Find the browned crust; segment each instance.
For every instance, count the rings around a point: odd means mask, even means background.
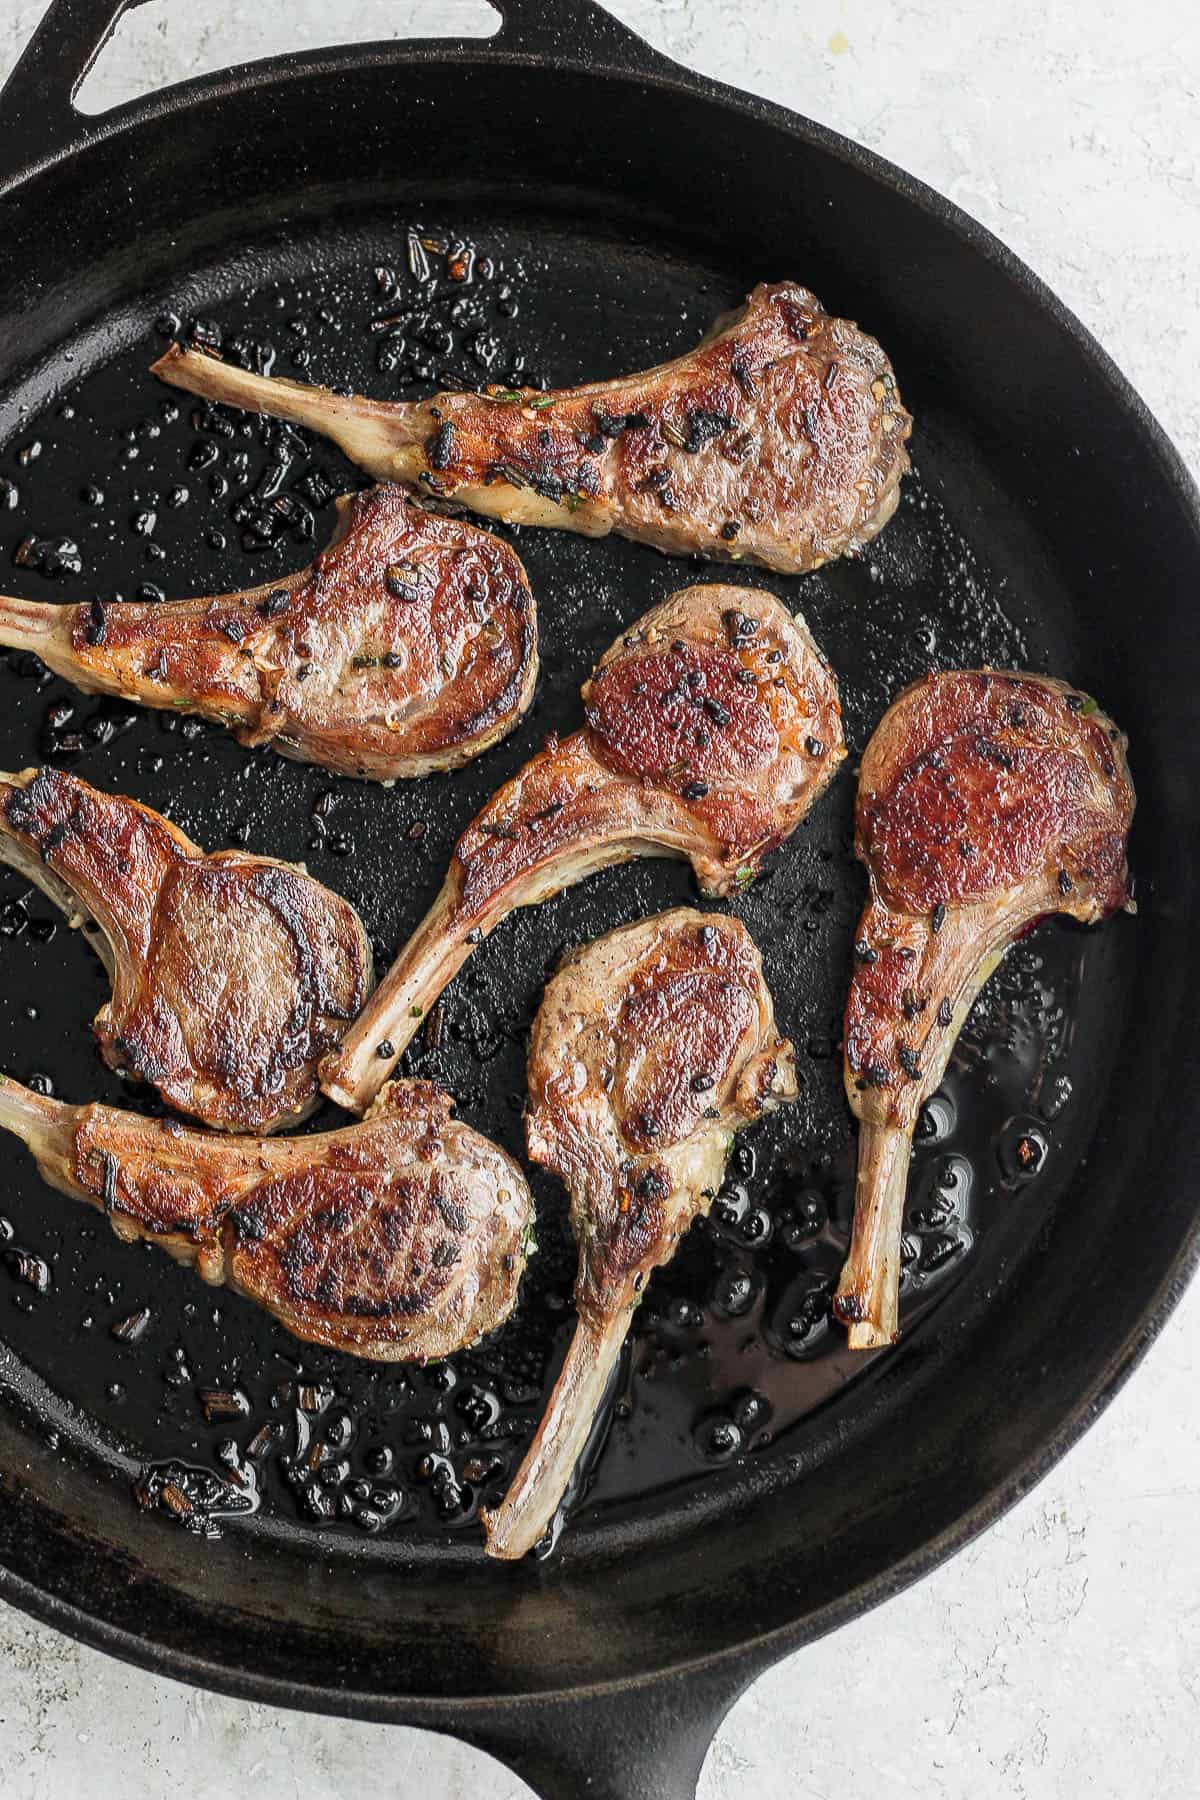
[[[133,799],[103,793],[71,774],[46,768],[0,784],[0,829],[70,891],[106,934],[114,992],[93,1026],[101,1054],[109,1065],[154,1085],[169,1103],[225,1131],[267,1131],[304,1115],[317,1099],[316,1065],[365,1002],[372,984],[372,958],[365,930],[351,905],[293,866],[233,850],[206,857],[176,826]]]
[[[734,918],[679,909],[610,934],[572,956],[547,988],[531,1037],[527,1137],[531,1158],[555,1172],[571,1192],[573,1222],[582,1247],[576,1303],[595,1322],[625,1304],[655,1266],[669,1258],[682,1231],[711,1203],[735,1130],[759,1117],[765,1106],[796,1095],[792,1046],[778,1034],[757,948],[743,924]]]
[[[864,755],[857,805],[856,849],[868,869],[872,896],[859,926],[845,1025],[845,1059],[851,1098],[877,1116],[886,1096],[923,1091],[923,1078],[962,1023],[956,1015],[960,988],[989,949],[999,953],[1038,916],[1060,912],[1093,924],[1127,904],[1126,841],[1135,802],[1121,733],[1087,696],[1052,678],[982,670],[935,674],[905,690],[884,716]]]
[[[612,530],[669,551],[701,553],[710,559],[755,561],[782,572],[803,572],[865,544],[894,511],[911,425],[881,346],[848,321],[830,317],[807,289],[788,282],[756,287],[742,308],[699,346],[668,365],[615,381],[568,390],[490,390],[489,395],[445,394],[430,404],[431,423],[421,483],[440,499],[501,485],[531,491],[541,499],[604,516]]]
[[[511,729],[531,701],[537,670],[536,610],[524,570],[514,552],[497,537],[465,521],[437,516],[413,505],[402,489],[387,484],[343,500],[338,535],[308,570],[266,588],[219,598],[144,605],[80,606],[73,615],[69,675],[154,706],[180,706],[228,724],[247,745],[271,744],[285,752],[349,775],[389,779],[455,766],[479,753]]]
[[[77,1110],[69,1184],[103,1208],[121,1237],[148,1237],[192,1264],[211,1282],[225,1282],[272,1313],[304,1340],[377,1360],[427,1360],[467,1346],[502,1322],[515,1302],[532,1214],[528,1188],[515,1164],[495,1146],[454,1119],[451,1099],[427,1082],[404,1082],[387,1089],[371,1117],[345,1130],[293,1140],[215,1139],[96,1105]]]
[[[583,689],[587,728],[537,754],[487,805],[458,842],[454,864],[466,910],[481,911],[535,861],[542,867],[585,841],[659,838],[668,852],[691,856],[704,889],[717,894],[752,878],[768,855],[790,834],[845,755],[836,683],[811,642],[779,603],[765,593],[710,584],[681,591],[656,608],[611,647]]]
[[[760,286],[695,349],[665,365],[615,380],[550,392],[492,387],[486,394],[444,393],[427,402],[390,404],[254,375],[176,346],[153,366],[164,381],[214,399],[264,411],[327,433],[377,479],[400,479],[440,505],[455,505],[512,521],[600,536],[611,530],[670,553],[761,564],[782,573],[802,572],[863,546],[883,527],[896,508],[911,426],[884,351],[852,322],[829,316],[810,292],[792,281]]]

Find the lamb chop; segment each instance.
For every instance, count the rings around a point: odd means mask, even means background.
[[[569,1190],[572,1222],[580,1247],[575,1334],[537,1434],[499,1510],[484,1517],[489,1555],[515,1560],[534,1547],[550,1523],[589,1434],[649,1274],[670,1258],[688,1225],[707,1211],[720,1185],[735,1131],[798,1093],[791,1045],[778,1035],[758,951],[744,925],[731,917],[678,909],[616,931],[571,955],[547,988],[531,1037],[526,1135],[530,1157],[555,1173]]]
[[[788,282],[760,286],[694,350],[656,370],[561,391],[491,387],[486,393],[444,393],[417,403],[385,403],[255,374],[174,345],[153,367],[162,380],[209,399],[288,419],[326,434],[376,479],[406,481],[432,500],[517,523],[563,528],[596,538],[613,531],[666,552],[757,563],[782,573],[805,572],[867,543],[886,524],[896,507],[911,426],[884,351],[851,322],[831,317],[805,288]]]
[[[836,683],[803,622],[767,594],[718,584],[684,589],[655,608],[608,650],[583,690],[586,726],[561,742],[553,740],[495,795],[460,838],[441,892],[362,1015],[320,1067],[324,1091],[354,1111],[366,1106],[417,1030],[419,1022],[483,937],[516,907],[532,905],[603,868],[640,856],[668,855],[690,860],[703,892],[721,897],[753,880],[767,854],[788,837],[826,786],[844,755]]]
[[[1090,698],[1048,677],[983,670],[934,674],[907,689],[886,712],[863,757],[857,808],[856,851],[869,870],[870,896],[858,930],[845,1027],[845,1080],[851,1106],[860,1121],[854,1237],[833,1305],[856,1350],[889,1344],[897,1335],[901,1239],[910,1148],[920,1108],[940,1083],[957,1037],[977,994],[1013,943],[1041,918],[1060,912],[1089,925],[1131,905],[1125,846],[1135,804],[1122,735]]]
[[[86,691],[121,695],[145,705],[193,712],[228,725],[244,745],[270,744],[283,753],[349,775],[387,780],[459,766],[505,736],[530,704],[537,673],[536,614],[525,571],[514,553],[489,532],[419,509],[394,485],[341,499],[336,536],[311,567],[270,585],[224,596],[159,603],[118,602],[60,606],[0,596],[0,645],[34,652],[55,672]]]
[[[47,768],[0,776],[0,857],[47,893],[74,925],[86,928],[109,973],[114,991],[93,1022],[100,1053],[109,1067],[154,1085],[168,1103],[222,1130],[267,1132],[300,1121],[318,1104],[317,1063],[366,1001],[374,976],[366,933],[354,907],[293,865],[235,850],[206,855],[167,819],[132,799],[103,793],[73,775]]]
[[[532,1213],[530,1191],[516,1163],[489,1140],[452,1118],[453,1102],[429,1082],[397,1082],[386,1088],[367,1119],[335,1132],[285,1139],[217,1137],[99,1105],[71,1106],[42,1097],[0,1075],[0,1124],[27,1143],[48,1183],[104,1212],[119,1238],[157,1243],[212,1284],[226,1284],[275,1315],[297,1338],[376,1361],[432,1361],[468,1347],[500,1325],[513,1309],[527,1253]]]

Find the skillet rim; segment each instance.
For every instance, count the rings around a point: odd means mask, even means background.
[[[1160,1334],[1200,1263],[1200,1201],[1197,1195],[1192,1221],[1140,1316],[1050,1437],[993,1485],[976,1504],[896,1563],[798,1620],[656,1669],[576,1686],[465,1696],[381,1694],[309,1683],[222,1663],[178,1647],[169,1638],[133,1633],[42,1589],[0,1562],[0,1598],[88,1645],[148,1670],[235,1697],[296,1709],[470,1735],[473,1721],[486,1748],[486,1720],[557,1703],[618,1698],[672,1679],[724,1674],[731,1696],[767,1666],[896,1595],[970,1543],[1034,1488],[1103,1413]],[[0,178],[0,195],[13,195],[45,173],[145,124],[293,81],[351,75],[367,67],[518,65],[548,77],[561,68],[602,80],[616,80],[704,101],[818,148],[948,227],[963,246],[991,263],[1070,339],[1138,439],[1139,460],[1155,468],[1192,534],[1200,566],[1200,492],[1177,448],[1112,357],[1039,275],[984,226],[924,182],[818,121],[675,64],[621,27],[613,44],[561,41],[545,49],[511,46],[504,40],[404,40],[283,54],[180,83],[91,119],[78,114],[79,134]]]

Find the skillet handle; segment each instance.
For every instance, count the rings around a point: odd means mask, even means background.
[[[761,1668],[739,1661],[734,1669],[726,1666],[636,1684],[604,1694],[588,1693],[558,1701],[516,1699],[483,1715],[465,1712],[454,1724],[454,1735],[489,1753],[526,1781],[543,1800],[694,1800],[706,1753],[727,1712]]]
[[[500,48],[522,51],[554,62],[598,68],[607,66],[636,74],[668,69],[681,72],[677,66],[594,0],[489,0],[503,16],[502,30],[494,41]]]
[[[144,0],[52,0],[0,94],[0,181],[18,166],[28,170],[74,143],[82,146],[88,139],[96,122],[86,120],[73,106],[73,97],[126,10]]]
[[[76,111],[73,98],[125,12],[146,0],[52,0],[0,95],[0,184],[18,168],[25,172],[68,149],[82,148],[105,129],[103,117],[91,118]],[[482,55],[529,57],[597,69],[607,67],[640,74],[677,68],[593,0],[490,0],[502,17],[497,35],[479,43]],[[454,41],[439,40],[438,48],[444,55]]]

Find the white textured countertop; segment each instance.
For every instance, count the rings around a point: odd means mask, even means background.
[[[702,1800],[831,1800],[851,1787],[890,1800],[1194,1800],[1200,1789],[1200,1540],[1196,1525],[1200,1475],[1200,1288],[1193,1288],[1149,1359],[1100,1423],[1047,1481],[980,1541],[922,1584],[763,1678],[730,1715],[705,1768]],[[815,0],[612,0],[612,10],[675,58],[792,106],[866,143],[950,196],[999,234],[1062,295],[1114,355],[1200,473],[1200,11],[1188,0]],[[6,1800],[157,1800],[176,1784],[193,1800],[270,1792],[273,1800],[344,1800],[352,1794],[509,1799],[529,1791],[482,1756],[425,1734],[298,1717],[199,1693],[121,1666],[0,1606],[0,1792]],[[94,80],[96,100],[125,97],[134,70],[147,83],[300,43],[320,43],[329,14],[353,14],[364,36],[386,36],[415,17],[423,30],[480,15],[476,0],[357,0],[354,9],[307,0],[275,0],[252,22],[235,0],[174,0],[149,7]],[[10,68],[42,5],[0,0],[0,76]]]

